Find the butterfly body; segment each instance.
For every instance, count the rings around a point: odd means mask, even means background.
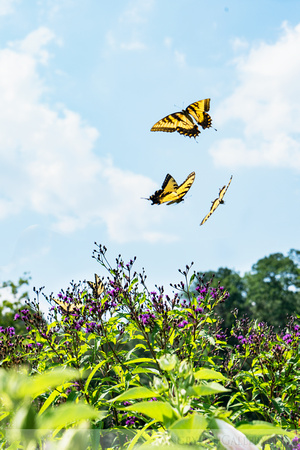
[[[219,188],[219,197],[213,201],[209,212],[203,219],[200,225],[200,226],[204,224],[206,221],[216,209],[219,205],[220,204],[224,204],[224,202],[223,198],[232,180],[233,175],[231,177],[227,185],[228,186],[224,185],[220,190]]]
[[[194,181],[195,177],[195,172],[191,172],[188,176],[184,182],[179,186],[178,185],[173,177],[169,174],[167,174],[163,183],[162,188],[158,190],[152,195],[147,199],[152,201],[152,205],[157,204],[167,203],[169,205],[175,203],[179,203],[183,201],[186,194],[192,185]]]
[[[178,132],[181,134],[191,137],[195,137],[199,135],[200,131],[197,125],[198,123],[203,129],[211,127],[212,120],[210,116],[206,111],[209,111],[210,107],[210,99],[205,99],[193,103],[185,109],[180,112],[176,112],[167,116],[160,120],[152,126],[151,131]]]

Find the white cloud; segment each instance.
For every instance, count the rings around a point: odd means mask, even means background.
[[[114,27],[106,33],[106,40],[110,51],[113,50],[138,51],[146,49],[147,47],[141,36],[143,35],[145,24],[153,8],[154,0],[133,0],[129,2],[129,6],[119,15],[118,20]]]
[[[148,14],[153,10],[154,0],[143,0],[142,2],[139,0],[132,0],[129,5],[129,6],[122,14],[119,19],[120,22],[124,22],[130,24],[136,23],[140,24],[146,22]]]
[[[176,63],[182,68],[186,66],[186,58],[185,54],[182,53],[176,50],[175,49],[174,54]]]
[[[2,16],[10,14],[14,12],[15,8],[15,7],[19,1],[20,0],[0,0],[0,16]]]
[[[65,9],[69,7],[72,7],[74,3],[74,0],[37,0],[37,4],[39,8],[39,14],[42,22],[44,21],[45,17],[48,19],[52,20]]]
[[[137,40],[133,40],[131,41],[126,43],[122,43],[120,44],[120,48],[124,50],[134,51],[139,50],[144,50],[146,47],[141,41]]]
[[[171,37],[165,37],[165,38],[163,42],[166,48],[171,48],[173,41]]]
[[[26,54],[30,55],[35,58],[42,64],[47,64],[49,57],[49,52],[45,49],[43,47],[53,40],[55,39],[55,34],[50,30],[46,27],[41,27],[27,35],[24,39],[20,41],[16,41],[9,43],[9,47],[13,49],[18,53]],[[58,42],[58,40],[55,41]]]
[[[112,160],[98,157],[93,151],[99,135],[97,129],[86,124],[79,114],[59,104],[54,108],[43,102],[43,95],[46,89],[38,71],[38,65],[48,59],[43,46],[56,38],[50,30],[43,28],[30,34],[22,41],[0,51],[0,173],[0,217],[3,218],[29,211],[49,217],[54,230],[62,232],[71,232],[92,224],[106,224],[111,239],[121,242],[136,240],[155,240],[155,227],[164,213],[161,209],[154,217],[148,202],[139,198],[151,194],[157,186],[147,177],[116,168]],[[157,232],[156,239],[162,239]]]
[[[218,123],[218,129],[222,127],[226,133],[226,127],[233,132],[242,136],[238,138],[228,138],[217,141],[210,150],[216,164],[226,165],[231,167],[247,165],[254,166],[261,166],[288,167],[300,170],[300,131],[299,127],[300,119],[300,51],[300,24],[292,28],[284,24],[282,28],[282,36],[273,44],[261,43],[256,47],[251,49],[245,56],[238,58],[235,62],[238,80],[238,85],[232,94],[220,104],[214,115],[214,123]]]
[[[137,33],[131,33],[132,36],[127,40],[123,40],[117,36],[118,33],[115,34],[114,32],[110,31],[106,34],[106,41],[111,50],[115,51],[117,50],[134,51],[138,51],[146,49],[146,45],[135,35],[134,36],[132,35]]]

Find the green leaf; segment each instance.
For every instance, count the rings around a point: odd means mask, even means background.
[[[118,408],[123,410],[136,412],[144,414],[158,421],[163,423],[166,427],[170,426],[174,421],[180,418],[178,413],[169,403],[158,401],[154,401],[152,402],[139,402],[129,406],[122,408]]]
[[[136,435],[131,441],[129,446],[128,446],[127,450],[132,450],[137,442],[140,438],[141,437],[143,437],[148,440],[149,438],[149,437],[145,432],[146,430],[156,422],[156,420],[152,420],[152,421],[145,425]]]
[[[236,428],[237,429],[245,434],[245,435],[250,436],[263,436],[277,434],[282,435],[286,435],[291,437],[295,436],[293,432],[290,432],[270,423],[262,421],[253,421],[252,423],[244,424],[243,424]]]
[[[155,360],[152,358],[137,358],[133,360],[128,360],[126,361],[126,365],[127,365],[143,362],[150,362],[156,364]]]
[[[79,403],[76,404],[72,403],[66,403],[59,406],[54,409],[49,410],[38,418],[37,422],[42,435],[49,432],[49,430],[54,430],[63,428],[73,423],[79,422],[85,420],[100,419],[106,416],[107,413],[102,411],[98,411],[88,405]]]
[[[137,388],[132,388],[123,393],[116,397],[108,401],[110,401],[110,402],[131,400],[142,398],[149,398],[156,397],[158,396],[157,392],[154,391],[144,387],[135,387]]]
[[[187,394],[191,396],[197,397],[199,396],[210,395],[223,392],[229,392],[230,390],[224,387],[220,384],[215,382],[205,384],[201,385],[196,385],[192,386],[187,389]]]
[[[215,379],[226,380],[226,376],[225,378],[222,374],[211,369],[203,368],[202,368],[193,374],[196,380],[199,379]]]
[[[97,364],[89,375],[85,384],[85,386],[84,393],[87,394],[88,392],[88,387],[94,375],[102,365],[103,365],[107,362],[104,360],[103,361],[99,361],[101,362]]]
[[[202,433],[207,427],[208,422],[205,417],[197,413],[195,413],[180,419],[173,423],[169,428],[169,430],[175,442],[179,442],[181,444],[189,444],[197,442]]]
[[[19,391],[19,397],[23,399],[26,395],[34,398],[50,389],[59,385],[62,385],[68,381],[80,378],[80,374],[79,371],[72,369],[66,369],[64,370],[59,368],[49,372],[41,374],[26,378],[21,384]]]
[[[56,443],[55,450],[80,450],[90,448],[90,442],[89,423],[84,422],[76,429],[70,429],[65,432],[60,440]],[[52,449],[51,445],[50,446]]]
[[[58,390],[54,390],[49,396],[46,400],[43,405],[39,411],[38,415],[41,415],[51,404],[57,397],[61,395],[61,394]]]

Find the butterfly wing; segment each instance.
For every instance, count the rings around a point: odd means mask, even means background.
[[[210,209],[209,213],[205,216],[200,224],[200,226],[204,224],[211,215],[219,205],[220,204],[219,199],[218,197],[217,199],[215,199],[212,203],[211,209]]]
[[[194,181],[195,177],[195,172],[191,172],[186,179],[177,189],[175,193],[176,194],[176,198],[170,200],[168,204],[168,205],[174,203],[178,203],[184,200],[183,198],[187,193],[191,187]]]
[[[233,176],[231,176],[231,177],[227,185],[228,186],[223,186],[222,190],[221,188],[219,194],[219,199],[220,203],[224,203],[223,200],[223,198],[232,180]]]
[[[193,103],[186,108],[186,113],[192,116],[195,120],[203,129],[211,127],[212,120],[211,117],[206,111],[209,111],[210,107],[210,98],[202,100]]]
[[[178,189],[178,185],[173,177],[169,174],[167,174],[164,181],[162,185],[162,190],[166,192],[172,192],[177,190]]]
[[[212,204],[211,208],[209,212],[204,218],[201,223],[200,226],[204,224],[206,221],[219,205],[220,204],[224,203],[223,198],[232,180],[233,176],[231,176],[231,177],[228,184],[223,186],[219,191],[219,197],[212,202]]]
[[[88,285],[92,288],[93,292],[93,297],[95,298],[99,298],[100,296],[104,291],[104,286],[102,281],[98,275],[96,273],[95,275],[95,282],[89,281],[87,281]]]
[[[196,137],[200,132],[198,128],[194,123],[192,119],[186,112],[186,110],[182,111],[171,114],[163,118],[153,125],[150,131],[178,132],[181,134],[191,137]]]

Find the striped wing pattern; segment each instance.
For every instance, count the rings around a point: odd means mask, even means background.
[[[195,172],[191,172],[186,179],[178,188],[175,193],[176,194],[176,198],[170,201],[169,201],[168,205],[172,204],[173,203],[179,203],[184,200],[183,198],[187,193],[191,187],[194,181],[195,177]]]
[[[92,288],[93,292],[93,297],[95,298],[99,298],[100,296],[104,291],[104,286],[100,278],[96,273],[95,276],[95,282],[89,281],[87,281],[88,285]]]
[[[210,127],[212,122],[211,118],[207,112],[210,107],[210,99],[205,99],[193,103],[184,110],[169,115],[160,120],[152,126],[151,131],[178,132],[181,134],[191,137],[195,137],[199,135],[200,131],[198,127],[194,122],[194,119],[204,129]]]
[[[178,185],[173,177],[169,174],[167,174],[161,189],[157,191],[147,199],[152,201],[152,204],[158,204],[167,203],[168,205],[173,203],[177,203],[181,202],[193,183],[195,176],[195,172],[190,173],[187,178],[179,187]]]
[[[211,215],[216,209],[219,205],[224,203],[223,198],[232,180],[233,175],[231,177],[227,185],[228,186],[224,185],[219,191],[219,197],[212,202],[212,205],[210,210],[208,214],[205,216],[200,224],[200,226],[204,224]]]
[[[210,99],[205,99],[197,102],[193,103],[186,108],[186,112],[193,117],[196,121],[203,129],[211,127],[212,120],[210,116],[207,112],[210,108]]]
[[[200,132],[197,126],[193,121],[191,117],[184,111],[171,114],[165,117],[152,126],[151,131],[178,132],[181,134],[191,137],[195,137],[199,135]]]
[[[61,308],[61,310],[67,313],[71,313],[75,311],[77,309],[82,307],[84,305],[82,304],[77,302],[73,303],[68,303],[67,301],[63,301],[58,299],[53,298],[53,299],[57,305]]]

